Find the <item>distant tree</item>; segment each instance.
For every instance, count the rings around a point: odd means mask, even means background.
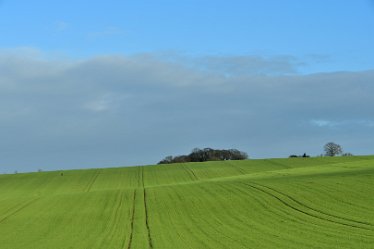
[[[190,162],[190,158],[189,157],[185,155],[180,155],[182,156],[177,156],[172,159],[170,163],[181,163]]]
[[[353,156],[353,154],[348,152],[347,153],[343,153],[342,156],[348,157],[349,156]]]
[[[301,156],[304,158],[309,158],[310,156],[305,153]]]
[[[302,155],[298,155],[300,156],[293,154],[288,157],[290,158],[309,158],[310,156],[305,153]]]
[[[248,157],[247,153],[239,151],[240,150],[233,149],[229,149],[231,157],[230,160],[243,160],[248,159]]]
[[[157,164],[167,164],[172,163],[173,159],[173,157],[172,156],[168,156],[166,157]]]
[[[324,148],[325,154],[325,156],[331,156],[331,157],[342,154],[343,151],[341,146],[335,143],[331,142],[330,142],[326,144],[325,144]]]
[[[201,162],[210,161],[231,160],[243,160],[248,159],[248,154],[244,152],[235,149],[223,150],[219,150],[210,148],[198,149],[200,148],[196,148],[192,150],[190,154],[177,156],[175,157],[169,156],[159,162],[159,164],[179,163],[190,162]]]
[[[188,155],[191,161],[194,162],[203,162],[204,160],[204,151],[198,148],[194,148],[190,154]]]

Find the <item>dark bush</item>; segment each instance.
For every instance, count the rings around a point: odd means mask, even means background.
[[[290,155],[289,158],[309,158],[310,156],[305,153],[304,154],[299,156],[294,154]]]

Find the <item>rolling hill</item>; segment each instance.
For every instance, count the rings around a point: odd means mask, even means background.
[[[374,156],[358,156],[353,157],[271,159],[194,163],[133,167],[45,172],[8,175],[0,175],[0,249],[15,249],[63,249],[73,248],[82,249],[117,249],[176,248],[180,249],[209,248],[293,248],[297,249],[308,248],[374,248]]]

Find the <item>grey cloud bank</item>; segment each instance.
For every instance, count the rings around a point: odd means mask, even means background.
[[[82,60],[57,60],[45,59],[36,53],[25,55],[2,52],[0,56],[0,130],[2,138],[0,142],[0,172],[47,170],[128,165],[151,164],[170,154],[176,155],[186,153],[195,147],[235,148],[248,152],[252,158],[267,157],[280,157],[307,152],[312,155],[321,154],[324,143],[334,141],[342,145],[344,149],[355,154],[373,154],[374,108],[374,71],[325,73],[309,75],[297,75],[297,68],[299,63],[292,58],[228,57],[206,57],[197,59],[193,67],[190,59],[179,58],[170,60],[149,54],[133,56],[105,56]]]

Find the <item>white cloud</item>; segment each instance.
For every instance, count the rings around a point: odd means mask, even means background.
[[[309,122],[313,125],[320,127],[327,127],[331,128],[338,127],[350,126],[361,127],[359,126],[366,127],[374,127],[374,120],[344,120],[340,121],[322,120],[318,119],[316,120],[312,120]]]
[[[91,101],[90,101],[84,104],[83,105],[84,108],[94,112],[101,112],[114,111],[118,108],[121,108],[121,103],[125,98],[125,96],[112,93],[107,93]]]
[[[1,167],[8,167],[17,166],[19,170],[46,165],[57,167],[92,167],[96,166],[150,163],[156,162],[165,155],[184,153],[195,147],[206,147],[236,148],[246,151],[253,157],[272,157],[303,153],[320,154],[324,143],[328,141],[337,141],[343,145],[356,144],[355,148],[348,150],[354,153],[369,153],[374,146],[372,137],[374,125],[374,84],[374,71],[348,72],[308,75],[288,74],[290,63],[285,60],[285,66],[273,66],[271,58],[256,60],[245,59],[244,68],[251,66],[263,73],[244,73],[230,69],[230,78],[218,70],[201,70],[200,66],[193,67],[190,60],[183,62],[183,56],[169,59],[158,55],[147,54],[132,56],[106,56],[77,61],[69,60],[49,59],[40,51],[24,53],[15,52],[0,52],[0,128],[3,134],[0,143],[2,154]],[[230,65],[241,65],[242,60],[235,61],[233,57],[228,60]],[[222,57],[222,64],[227,65],[226,59]],[[279,59],[275,59],[274,65],[280,64]]]
[[[311,122],[312,124],[317,126],[320,127],[334,127],[338,125],[339,125],[339,123],[327,120],[312,120]]]

